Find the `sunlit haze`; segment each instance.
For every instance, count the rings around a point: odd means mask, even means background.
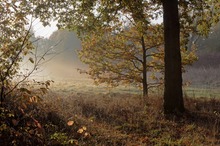
[[[33,25],[33,29],[35,33],[36,38],[37,37],[40,37],[49,38],[49,36],[55,31],[59,29],[56,27],[57,22],[56,21],[52,21],[50,22],[50,26],[48,26],[44,27],[42,23],[41,23],[39,19],[35,19],[32,25]]]
[[[33,27],[35,34],[36,37],[40,37],[49,38],[52,33],[57,30],[58,30],[57,25],[56,27],[57,22],[56,21],[52,21],[50,22],[50,26],[48,26],[44,27],[42,23],[41,23],[39,19],[35,19],[33,23]],[[153,25],[154,24],[158,23],[162,23],[163,19],[162,21],[162,17],[161,17],[156,20],[152,20]]]

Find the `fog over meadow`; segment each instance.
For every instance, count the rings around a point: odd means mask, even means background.
[[[87,75],[79,73],[78,69],[86,70],[87,66],[81,62],[78,56],[78,52],[82,47],[80,39],[77,37],[76,33],[65,30],[55,30],[48,38],[40,37],[35,37],[31,39],[39,39],[35,44],[37,51],[38,56],[41,56],[45,51],[50,50],[44,58],[43,63],[40,67],[33,75],[35,79],[44,80],[51,79],[55,81],[68,81],[72,80],[85,79],[89,78]],[[213,30],[208,37],[200,37],[196,43],[198,47],[197,51],[198,59],[194,64],[186,67],[186,72],[183,73],[183,82],[188,84],[192,87],[196,88],[213,89],[220,89],[220,78],[219,74],[220,70],[220,44],[219,40],[220,36],[220,24],[218,24]],[[25,69],[29,69],[34,65],[27,61],[31,55],[29,55],[24,58],[22,69],[25,73]],[[31,52],[36,53],[36,49]]]
[[[49,38],[38,37],[34,37],[31,39],[36,40],[37,40],[34,44],[36,48],[36,50],[32,50],[32,54],[25,56],[24,60],[22,63],[22,70],[24,71],[28,69],[30,70],[33,68],[33,64],[28,61],[30,57],[34,59],[36,53],[37,54],[39,60],[44,54],[46,54],[44,58],[41,62],[42,62],[42,66],[41,64],[37,72],[33,74],[34,78],[43,79],[55,79],[59,80],[65,78],[76,78],[79,76],[83,76],[76,70],[80,69],[84,69],[85,65],[81,62],[78,56],[78,50],[80,50],[82,46],[81,47],[81,42],[77,37],[75,33],[64,30],[60,30],[52,33]]]

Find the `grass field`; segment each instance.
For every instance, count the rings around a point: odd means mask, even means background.
[[[207,98],[219,98],[220,100],[220,89],[218,88],[215,89],[211,88],[199,88],[187,87],[189,88],[185,88],[184,91],[185,92],[187,96],[194,98],[204,97]]]
[[[137,87],[131,85],[123,86],[123,85],[113,88],[109,87],[105,84],[97,85],[94,84],[93,80],[86,78],[82,79],[62,79],[55,81],[55,83],[51,85],[51,90],[55,91],[56,92],[61,92],[65,94],[66,95],[73,93],[94,93],[99,94],[97,93],[104,94],[134,94],[141,95],[142,93],[141,89]],[[197,86],[190,87],[192,86],[183,87],[183,94],[188,97],[195,98],[203,97],[210,98],[220,98],[220,88],[218,88],[202,86],[197,85]],[[151,89],[149,94],[153,96],[161,96],[163,95],[163,91],[162,87],[159,88]]]
[[[7,106],[8,109],[14,110],[20,115],[25,113],[24,118],[28,119],[30,114],[33,119],[37,119],[32,122],[36,124],[36,120],[42,125],[38,128],[30,129],[30,121],[26,124],[24,119],[21,125],[26,125],[20,128],[15,124],[10,127],[9,133],[5,133],[6,137],[0,134],[0,142],[7,146],[7,142],[11,142],[10,135],[18,145],[26,145],[37,138],[38,145],[60,146],[61,145],[74,146],[78,145],[83,146],[220,146],[220,100],[217,98],[204,98],[208,91],[202,92],[198,90],[201,94],[203,98],[196,98],[195,94],[192,99],[189,97],[192,91],[198,89],[188,88],[190,89],[184,99],[187,111],[180,118],[176,116],[166,117],[163,113],[163,108],[162,89],[157,89],[144,101],[141,95],[141,90],[130,86],[121,86],[114,89],[109,88],[104,85],[97,86],[93,84],[91,80],[85,79],[63,79],[61,80],[56,80],[50,87],[47,94],[43,95],[42,101],[36,103],[27,101],[27,102],[12,99]],[[16,128],[21,130],[15,132],[13,137],[11,132]],[[10,122],[11,117],[7,117],[6,123]],[[15,123],[21,119],[13,119]],[[19,112],[22,107],[22,113]]]
[[[113,88],[108,86],[104,84],[99,85],[95,85],[93,81],[93,80],[86,78],[84,79],[74,79],[58,80],[53,84],[52,85],[50,89],[55,92],[63,92],[64,94],[79,93],[88,94],[86,93],[107,94],[140,94],[142,93],[141,89],[133,86],[121,86],[123,85]]]
[[[72,80],[56,82],[52,87],[44,102],[50,105],[50,108],[46,111],[51,111],[57,114],[66,122],[72,120],[79,125],[85,126],[89,135],[88,139],[83,139],[79,140],[80,145],[121,146],[155,146],[175,145],[184,146],[200,146],[205,145],[216,146],[220,145],[220,101],[216,98],[208,98],[211,97],[216,97],[220,94],[216,90],[215,94],[211,94],[212,90],[200,90],[197,88],[189,88],[185,89],[186,96],[185,97],[185,105],[188,112],[180,119],[174,117],[171,119],[166,119],[163,114],[162,109],[163,100],[162,97],[163,92],[158,89],[153,92],[147,100],[147,103],[144,103],[141,95],[141,90],[134,87],[122,86],[112,89],[103,85],[99,86],[94,85],[91,80],[83,79],[85,80]],[[195,97],[203,97],[201,99]]]
[[[135,88],[131,88],[119,87],[110,91],[104,86],[95,86],[87,84],[86,85],[81,82],[67,90],[60,90],[57,88],[58,92],[48,97],[45,101],[51,105],[50,109],[59,115],[61,115],[65,121],[72,120],[85,126],[87,131],[92,136],[87,139],[80,141],[81,145],[120,146],[155,146],[153,145],[162,146],[169,145],[190,146],[196,146],[194,145],[203,146],[209,145],[218,146],[220,143],[219,139],[220,137],[220,128],[219,130],[220,122],[220,102],[216,100],[210,100],[206,99],[198,100],[189,98],[185,99],[185,104],[189,112],[181,120],[173,118],[168,120],[164,117],[162,110],[162,100],[161,96],[153,96],[149,97],[146,104],[144,104],[139,90],[135,90]],[[68,92],[67,97],[62,93]],[[59,85],[63,87],[70,85]],[[59,96],[64,96],[63,98]]]

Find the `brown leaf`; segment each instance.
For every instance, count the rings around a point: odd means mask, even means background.
[[[20,88],[19,90],[22,92],[27,92],[25,93],[31,94],[31,91],[26,88]]]
[[[67,124],[68,126],[72,126],[74,123],[74,121],[68,121]]]
[[[47,93],[47,89],[45,88],[40,88],[40,89],[44,95],[45,94]]]
[[[37,127],[41,129],[42,127],[40,123],[38,121],[37,126]]]
[[[27,105],[24,103],[22,103],[22,107],[23,109],[27,109]]]
[[[15,126],[17,126],[19,122],[18,120],[14,119],[12,119],[12,124]]]
[[[34,63],[33,57],[32,59],[30,56],[29,61],[32,63]]]
[[[32,129],[33,130],[29,130],[29,134],[33,135],[34,134],[34,130]]]
[[[82,134],[84,130],[81,128],[79,129],[78,129],[77,133],[78,133]]]
[[[28,122],[27,121],[26,126],[30,127],[32,125],[30,124],[32,123]]]

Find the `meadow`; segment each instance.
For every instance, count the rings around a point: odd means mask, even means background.
[[[86,145],[123,146],[143,146],[154,145],[161,146],[170,145],[189,146],[202,145],[206,146],[211,145],[216,146],[220,144],[220,109],[219,90],[215,89],[215,93],[210,89],[188,88],[190,87],[184,88],[185,97],[184,98],[187,111],[181,118],[175,117],[168,118],[163,115],[162,105],[163,101],[162,97],[163,89],[157,89],[152,93],[151,93],[144,104],[141,94],[141,90],[131,86],[121,86],[113,89],[103,85],[98,86],[94,85],[92,81],[85,78],[86,79],[81,79],[69,80],[71,79],[56,81],[51,87],[50,91],[45,96],[43,109],[52,114],[51,122],[60,119],[63,123],[67,123],[73,121],[73,125],[66,127],[70,128],[76,126],[75,133],[79,132],[79,129],[82,129],[81,137],[77,139],[76,145]],[[70,139],[72,134],[67,132],[67,137],[63,139],[55,139],[56,143],[61,143]],[[60,124],[59,120],[56,124]],[[48,107],[45,105],[51,105]]]
[[[140,89],[130,86],[122,86],[115,88],[110,88],[105,85],[94,85],[92,80],[85,78],[72,79],[62,78],[51,84],[48,90],[44,94],[40,94],[40,101],[36,96],[32,96],[31,92],[36,95],[38,86],[34,85],[35,89],[29,85],[25,88],[31,88],[30,92],[21,93],[17,92],[14,96],[19,97],[14,100],[13,95],[7,99],[6,104],[0,109],[2,114],[0,115],[1,123],[0,132],[5,134],[0,134],[0,141],[1,145],[40,145],[59,146],[63,145],[72,146],[78,145],[83,146],[216,146],[220,145],[220,101],[217,95],[205,98],[209,92],[193,88],[188,88],[184,95],[186,111],[183,115],[170,117],[163,114],[163,100],[162,96],[163,92],[161,88],[156,89],[150,94],[148,98],[143,99]],[[192,89],[194,95],[191,96]],[[198,99],[200,93],[202,96]],[[195,95],[198,91],[199,94]]]
[[[56,79],[54,84],[51,85],[51,89],[50,90],[58,93],[61,92],[66,95],[77,93],[82,94],[80,93],[87,94],[107,94],[110,96],[116,94],[132,94],[140,95],[141,97],[142,91],[140,88],[130,85],[121,85],[117,87],[109,87],[108,85],[104,84],[96,85],[93,80],[86,77],[84,78],[70,78]],[[195,98],[199,98],[203,97],[208,98],[220,98],[220,88],[218,87],[214,87],[210,85],[209,86],[205,85],[184,85],[183,88],[183,93],[185,97]],[[163,94],[163,88],[161,85],[160,87],[154,88],[149,90],[150,97],[151,96],[162,96]]]

